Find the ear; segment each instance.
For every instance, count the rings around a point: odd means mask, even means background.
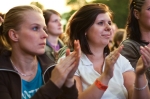
[[[14,29],[10,29],[8,33],[9,36],[12,41],[17,42],[19,38],[19,37],[17,33]]]
[[[134,8],[133,13],[136,19],[139,19],[139,11],[135,9]]]

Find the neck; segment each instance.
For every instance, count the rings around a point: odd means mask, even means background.
[[[141,31],[141,37],[142,35],[141,39],[147,42],[150,42],[150,38],[149,40],[150,36],[150,30],[149,29],[145,29],[141,27],[140,29]]]
[[[51,45],[56,46],[57,46],[59,37],[57,36],[53,36],[49,35],[47,39],[47,40]]]
[[[18,55],[12,52],[12,54],[10,58],[10,60],[14,63],[12,63],[18,70],[19,71],[22,73],[27,74],[25,73],[33,72],[33,70],[36,70],[38,61],[37,60],[36,55],[35,57],[27,56],[23,55],[25,56],[19,55]]]

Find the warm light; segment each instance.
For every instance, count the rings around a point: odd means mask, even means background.
[[[53,9],[57,11],[61,14],[65,12],[71,11],[70,10],[70,8],[66,6],[66,4],[65,0],[2,0],[4,1],[0,3],[0,12],[5,13],[11,8],[15,6],[22,5],[29,5],[31,2],[35,1],[33,2],[38,2],[42,4],[43,5],[45,9]]]

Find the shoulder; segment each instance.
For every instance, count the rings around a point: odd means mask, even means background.
[[[142,47],[142,44],[130,39],[127,39],[122,42],[122,43],[124,46],[121,52],[121,54],[125,56],[128,55],[134,55],[132,56],[136,55],[139,55],[140,47],[141,45]]]
[[[141,46],[141,43],[135,41],[130,39],[127,39],[125,40],[121,43],[125,46],[132,47],[137,46],[135,47],[140,46]]]
[[[129,70],[134,71],[134,69],[128,59],[127,59],[122,55],[120,53],[120,55],[116,63],[115,62],[115,67],[119,68],[121,71],[122,72],[131,71]]]

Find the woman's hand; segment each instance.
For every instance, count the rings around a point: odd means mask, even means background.
[[[80,56],[80,48],[79,41],[75,41],[74,46],[75,46],[75,50],[74,52],[70,54],[70,50],[68,50],[70,49],[66,50],[66,55],[68,56],[61,60],[60,61],[57,65],[57,67],[56,65],[53,71],[52,70],[52,75],[50,79],[54,84],[60,88],[61,88],[64,83],[67,83],[68,87],[70,85],[70,86],[74,84],[69,84],[73,81],[73,76],[77,68]],[[71,82],[69,83],[65,82],[67,81]]]
[[[74,44],[74,52],[76,53],[75,56],[76,59],[74,63],[75,65],[68,75],[67,80],[66,78],[65,84],[67,87],[71,87],[74,83],[74,80],[73,76],[74,78],[74,73],[75,73],[78,67],[81,54],[80,45],[79,40],[76,41],[75,39]],[[66,58],[70,53],[70,51],[69,51],[67,52],[66,53]]]
[[[150,48],[147,46],[143,47],[141,46],[140,48],[141,56],[138,61],[137,63],[136,70],[136,74],[139,75],[143,75],[148,68],[150,68]]]
[[[105,62],[105,69],[103,75],[109,79],[113,77],[114,65],[116,62],[118,58],[123,47],[123,45],[122,45],[116,49],[107,56]]]

